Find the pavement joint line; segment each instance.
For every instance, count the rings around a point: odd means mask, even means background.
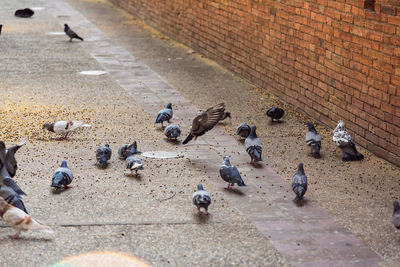
[[[369,258],[377,261],[381,260],[377,254],[370,249],[362,242],[336,222],[332,222],[337,228],[337,232],[354,239],[360,245],[357,250],[353,247],[332,247],[316,239],[313,234],[320,224],[318,220],[333,220],[311,200],[304,207],[296,207],[286,196],[292,194],[290,186],[284,179],[274,172],[268,166],[263,164],[260,168],[251,167],[246,178],[249,185],[256,184],[274,192],[263,197],[258,194],[259,187],[249,186],[240,190],[240,194],[233,190],[229,192],[221,188],[222,180],[216,181],[216,178],[210,179],[225,196],[230,199],[230,205],[234,207],[264,235],[290,263],[296,263],[297,258],[293,256],[293,249],[287,245],[288,241],[293,242],[299,242],[296,234],[287,236],[288,239],[275,239],[269,235],[270,231],[265,225],[273,218],[278,224],[283,219],[290,219],[298,224],[301,233],[313,244],[312,248],[313,254],[307,261],[319,261],[327,264],[337,257],[344,248],[352,256],[362,259]],[[146,65],[138,61],[126,50],[118,46],[80,13],[61,0],[57,0],[50,3],[54,14],[68,15],[76,24],[77,29],[85,30],[90,38],[79,44],[85,49],[88,55],[95,59],[114,80],[118,84],[130,94],[133,99],[145,112],[154,117],[159,110],[153,107],[162,107],[169,101],[182,108],[174,111],[178,119],[174,122],[186,129],[191,125],[182,118],[193,117],[197,114],[198,109],[182,96],[165,80]],[[211,175],[219,171],[214,169],[216,163],[221,164],[222,158],[218,153],[226,153],[226,149],[230,151],[244,151],[239,155],[231,155],[235,162],[248,162],[248,157],[244,150],[233,137],[223,134],[223,128],[217,126],[212,133],[201,137],[201,141],[206,143],[209,148],[205,153],[209,156],[204,159],[198,159],[188,156],[193,165]],[[350,267],[355,259],[343,259]],[[271,182],[283,188],[271,188]],[[273,203],[274,207],[266,205],[267,200]],[[266,179],[255,179],[256,175],[262,177],[266,176]],[[315,223],[306,222],[309,219],[316,219]],[[301,226],[307,226],[307,231],[303,230]],[[141,84],[141,88],[131,86]],[[280,192],[276,198],[275,191]],[[134,68],[130,66],[137,66],[141,68]],[[326,235],[330,231],[321,233]],[[101,45],[95,45],[100,41]],[[281,202],[274,203],[279,199]]]

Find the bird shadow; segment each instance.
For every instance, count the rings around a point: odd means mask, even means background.
[[[162,132],[163,133],[166,127],[167,126],[160,127],[162,126],[158,126],[157,125],[156,130]]]
[[[180,144],[181,142],[181,140],[175,139],[173,139],[165,138],[166,142],[173,144]]]
[[[250,165],[257,169],[261,169],[264,168],[264,165],[260,163],[249,163]]]
[[[9,240],[15,242],[28,242],[26,241],[35,242],[50,242],[54,239],[51,237],[41,237],[25,236],[21,236],[18,238],[17,239],[11,238],[8,236],[2,236],[4,237],[0,238],[0,241],[5,241]]]
[[[124,175],[132,180],[134,180],[141,181],[142,179],[142,175],[138,173],[138,175],[132,174],[126,174]]]
[[[58,195],[62,193],[71,189],[71,186],[67,187],[63,187],[58,189],[56,188],[51,188],[50,190],[52,194],[57,195]]]
[[[272,121],[270,119],[269,124],[270,125],[278,125],[285,122],[284,120]]]
[[[244,196],[245,194],[240,190],[236,188],[229,188],[231,189],[224,188],[225,192],[230,193],[235,195]]]
[[[202,212],[201,213],[197,213],[193,214],[193,216],[196,222],[202,224],[206,223],[210,220],[211,214],[207,215]]]
[[[295,205],[299,207],[302,207],[308,204],[310,202],[305,198],[301,199],[303,200],[298,200],[294,199],[292,200]]]

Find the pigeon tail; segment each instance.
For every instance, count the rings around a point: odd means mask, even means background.
[[[202,184],[198,184],[197,187],[198,192],[199,191],[204,190],[203,185]]]
[[[358,152],[359,151],[355,151],[356,153],[356,155],[352,155],[347,153],[343,151],[342,152],[342,160],[346,162],[349,161],[358,161],[364,159],[364,155]]]
[[[321,157],[320,152],[320,145],[316,142],[312,142],[310,145],[312,152],[312,153],[315,158],[319,158]]]
[[[194,137],[194,134],[193,136],[190,132],[189,134],[185,140],[184,139],[183,144],[186,144],[191,141]]]
[[[394,212],[396,212],[400,211],[400,205],[398,201],[396,201],[398,200],[394,201],[393,206],[394,204]]]
[[[306,190],[303,186],[299,185],[301,186],[298,186],[296,194],[300,200],[302,199],[306,191]]]
[[[72,121],[71,123],[72,125],[70,126],[70,130],[73,130],[80,127],[89,127],[87,128],[91,127],[91,125],[83,122],[81,121]]]
[[[243,180],[239,181],[237,183],[238,186],[246,186],[246,185],[243,181]]]

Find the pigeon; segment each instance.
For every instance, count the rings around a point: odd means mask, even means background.
[[[307,123],[308,127],[308,131],[306,134],[305,140],[307,145],[311,148],[311,152],[315,158],[320,158],[321,138],[321,137],[316,130],[312,122],[309,122]]]
[[[237,128],[236,133],[241,139],[244,139],[248,137],[251,131],[251,129],[249,125],[245,123],[240,124]]]
[[[126,168],[130,170],[130,173],[126,175],[131,176],[134,174],[131,172],[135,171],[135,175],[137,178],[138,174],[138,170],[144,170],[143,165],[141,160],[132,155],[132,156],[127,157],[125,162],[126,164]]]
[[[225,113],[225,105],[224,103],[220,103],[215,106],[212,107],[203,112],[194,118],[190,132],[186,139],[183,142],[183,144],[186,144],[194,138],[196,140],[198,136],[202,136],[203,135],[208,131],[212,129],[223,117]]]
[[[277,121],[278,123],[280,118],[281,119],[284,115],[285,114],[284,110],[280,108],[272,107],[266,113],[267,116],[270,117],[272,122]]]
[[[298,202],[302,200],[305,193],[306,193],[307,189],[307,177],[304,172],[303,163],[299,163],[297,172],[293,175],[292,180],[292,189],[296,195],[296,198],[293,200],[297,202]]]
[[[205,211],[205,214],[209,216],[208,207],[211,203],[211,195],[206,191],[204,189],[202,184],[198,184],[197,187],[197,191],[193,193],[192,200],[194,205],[197,207],[199,215],[201,213],[201,209],[202,207]]]
[[[120,159],[124,159],[124,160],[128,157],[135,154],[139,154],[143,153],[139,151],[137,149],[137,142],[135,141],[131,144],[125,144],[119,147],[118,152]]]
[[[246,186],[243,180],[242,179],[240,174],[236,166],[232,165],[231,164],[228,156],[224,156],[223,159],[224,161],[219,171],[221,176],[224,181],[228,182],[228,187],[227,185],[226,189],[231,189],[231,187],[233,187],[235,183],[239,186]]]
[[[4,142],[0,141],[0,185],[6,185],[10,187],[17,193],[20,195],[26,195],[22,190],[14,181],[7,170],[7,166],[10,166],[7,161],[7,151]],[[15,165],[12,165],[14,171],[15,169],[16,171],[16,163],[15,161]]]
[[[107,167],[108,163],[108,159],[109,161],[112,155],[112,151],[108,144],[105,144],[105,146],[101,146],[96,149],[96,152],[97,166],[103,169]]]
[[[10,204],[22,210],[27,213],[28,213],[22,200],[21,196],[17,193],[10,187],[4,184],[0,186],[0,197],[1,197]]]
[[[4,25],[0,24],[0,34],[1,36],[2,26]]]
[[[62,140],[67,138],[69,132],[81,127],[91,127],[91,125],[85,123],[80,121],[58,121],[54,123],[45,123],[42,128],[60,135],[63,135],[57,140]]]
[[[261,154],[262,156],[262,148],[260,140],[257,136],[256,131],[256,127],[254,124],[251,128],[250,134],[248,136],[245,140],[245,147],[248,154],[250,155],[251,159],[250,164],[257,163],[257,162],[262,161]]]
[[[26,9],[20,9],[15,11],[15,16],[18,17],[23,18],[27,18],[31,17],[34,13],[34,11],[28,8],[24,8]]]
[[[171,118],[172,118],[173,114],[172,108],[172,104],[170,103],[168,103],[166,107],[158,112],[158,114],[155,123],[161,123],[161,127],[163,128],[163,122],[166,121],[169,123]]]
[[[397,229],[400,229],[400,205],[398,201],[394,201],[393,206],[394,204],[394,209],[393,213],[392,222]]]
[[[344,123],[342,120],[339,120],[337,127],[334,129],[333,134],[333,140],[338,147],[342,150],[342,160],[345,161],[356,161],[361,160],[365,157],[360,153],[358,152],[350,134],[346,131]]]
[[[73,176],[72,171],[68,168],[66,160],[63,160],[60,167],[56,169],[53,175],[51,187],[53,187],[57,189],[60,189],[63,185],[65,189],[70,187],[68,185],[72,182],[73,178]]]
[[[19,238],[20,232],[30,230],[42,230],[45,232],[52,234],[54,233],[50,227],[42,224],[36,220],[32,218],[32,217],[22,210],[7,203],[4,199],[0,197],[0,214],[6,224],[7,224],[18,231],[13,235],[9,235],[9,237],[15,239]]]
[[[180,128],[176,125],[170,125],[165,128],[164,133],[167,137],[167,138],[171,140],[172,139],[177,140],[178,137],[180,137],[181,132]]]
[[[70,42],[72,42],[72,39],[75,38],[80,40],[83,41],[83,38],[82,38],[72,30],[70,28],[68,25],[69,24],[64,24],[64,31],[69,38],[70,38]]]

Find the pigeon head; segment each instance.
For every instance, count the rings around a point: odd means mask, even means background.
[[[343,121],[341,120],[339,120],[336,128],[339,130],[344,130],[345,129],[345,125]]]
[[[45,123],[42,127],[42,129],[46,129],[50,131],[54,131],[54,123]]]
[[[68,168],[67,163],[67,161],[65,160],[63,160],[60,166],[63,167]]]
[[[109,147],[109,144],[105,144],[105,147]]]
[[[315,130],[314,124],[312,122],[308,122],[307,124],[308,128],[309,131],[314,130]]]
[[[230,164],[229,156],[225,156],[223,157],[224,163],[224,164],[229,166]]]
[[[257,126],[253,125],[252,124],[251,129],[249,136],[254,138],[257,137],[256,131],[256,127]]]
[[[172,104],[170,103],[168,103],[166,107],[168,109],[172,109]]]
[[[394,212],[396,212],[400,210],[400,205],[398,201],[397,200],[393,202],[394,208]]]
[[[69,28],[68,24],[64,24],[65,29],[69,29]]]
[[[303,174],[304,172],[303,164],[301,161],[298,165],[298,171],[302,172]]]
[[[198,192],[199,191],[204,190],[203,185],[202,184],[198,184],[197,187]]]

